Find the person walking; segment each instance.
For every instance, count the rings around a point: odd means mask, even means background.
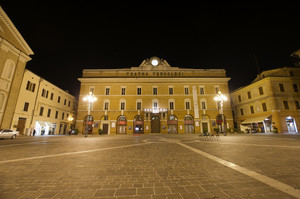
[[[36,132],[35,128],[33,131],[33,136],[35,136]]]

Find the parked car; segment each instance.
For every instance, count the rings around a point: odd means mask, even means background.
[[[13,139],[17,137],[19,135],[19,131],[17,131],[9,129],[0,129],[0,138],[9,138]]]

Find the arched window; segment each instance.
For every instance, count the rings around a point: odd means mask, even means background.
[[[12,80],[15,68],[15,64],[13,60],[9,59],[7,59],[4,66],[1,77],[7,80],[11,80],[10,81]]]

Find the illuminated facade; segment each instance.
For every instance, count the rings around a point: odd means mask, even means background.
[[[229,99],[228,82],[230,78],[226,77],[226,71],[223,69],[190,69],[171,67],[165,60],[154,57],[143,61],[139,67],[134,67],[122,69],[84,69],[82,78],[78,78],[81,84],[77,115],[76,127],[81,132],[98,133],[98,129],[102,129],[103,134],[127,134],[142,133],[146,134],[155,133],[201,133],[204,131],[211,131],[217,127],[216,122],[216,117],[220,112],[220,104],[213,100],[219,90]],[[230,99],[224,103],[224,114],[227,118],[227,124],[229,128],[233,126],[231,105]],[[98,99],[90,104],[83,100],[90,92]],[[88,116],[88,110],[90,107],[90,116]]]
[[[0,6],[0,128],[10,128],[19,92],[26,63],[31,59],[29,56],[34,54],[30,48],[9,18]]]
[[[249,85],[238,89],[232,92],[231,97],[232,97],[233,107],[237,124],[242,131],[249,132],[269,132],[290,133],[298,133],[300,125],[299,115],[300,105],[300,95],[299,91],[300,81],[300,68],[294,67],[285,67],[276,69],[265,71],[258,75],[258,77]]]
[[[40,77],[28,70],[25,70],[15,111],[11,128],[17,129],[21,134],[30,135],[30,134],[34,128],[36,131],[36,135],[41,135],[64,134],[71,128],[74,128],[75,120],[75,114],[77,102],[74,96],[52,84],[46,80]]]

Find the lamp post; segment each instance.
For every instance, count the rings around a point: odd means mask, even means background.
[[[223,102],[227,100],[227,97],[220,92],[222,91],[218,91],[216,98],[215,96],[214,99],[215,101],[220,102],[219,116],[218,114],[217,119],[217,124],[220,125],[221,125],[221,132],[225,133],[227,131],[223,131],[225,130],[226,121],[225,117],[223,113]]]
[[[88,118],[90,118],[91,106],[92,103],[98,99],[91,93],[93,92],[89,92],[89,94],[83,98],[83,101],[87,101],[88,103]],[[86,138],[88,133],[89,127],[88,127],[89,125],[89,120],[88,120],[86,125],[85,132],[85,136]]]

